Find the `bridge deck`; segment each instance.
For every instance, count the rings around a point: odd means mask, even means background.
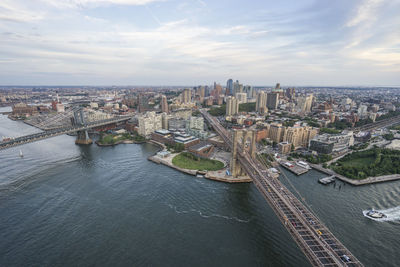
[[[238,148],[239,160],[244,169],[252,179],[255,185],[264,197],[293,238],[314,267],[315,266],[363,266],[358,260],[329,230],[324,224],[277,179],[272,177],[266,167],[257,160],[250,157],[247,151]],[[231,149],[232,143],[229,132],[223,127],[219,123],[216,119],[203,110],[202,114],[210,123]],[[352,260],[349,262],[345,262],[344,255],[348,256]]]
[[[81,126],[74,126],[63,128],[55,129],[51,130],[24,136],[18,137],[8,141],[0,142],[0,150],[6,149],[12,147],[45,139],[61,135],[75,132],[80,131],[89,130],[87,129],[103,126],[108,124],[120,122],[128,120],[132,117],[130,116],[121,116],[113,118],[99,121],[91,122]]]

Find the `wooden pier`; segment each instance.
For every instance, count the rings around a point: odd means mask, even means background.
[[[278,163],[280,163],[280,165],[297,175],[299,175],[298,176],[308,172],[310,170],[302,167],[297,165],[296,162],[286,161],[282,161],[282,160]],[[287,163],[291,164],[291,166],[287,166],[289,165]]]

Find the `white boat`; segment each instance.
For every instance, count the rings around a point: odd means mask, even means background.
[[[379,219],[386,218],[388,217],[384,214],[380,212],[376,211],[374,209],[367,211],[365,214],[366,216],[374,219]]]
[[[22,152],[22,150],[20,150],[19,155],[22,159],[24,156]]]
[[[306,169],[310,169],[310,167],[306,162],[302,161],[297,161],[296,164],[297,165],[301,167]]]

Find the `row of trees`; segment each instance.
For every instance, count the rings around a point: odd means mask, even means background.
[[[303,155],[299,153],[294,152],[290,154],[291,157],[296,158],[303,158],[307,161],[313,164],[317,164],[324,163],[328,161],[332,160],[332,155],[324,154],[319,154],[318,156],[310,155]]]

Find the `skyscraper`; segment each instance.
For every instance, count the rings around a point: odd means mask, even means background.
[[[228,95],[232,95],[233,93],[233,81],[234,80],[230,79],[227,81],[226,92],[225,94]]]
[[[264,91],[260,91],[257,95],[256,104],[256,110],[257,112],[262,114],[265,113],[266,109],[267,101],[267,96]]]
[[[247,94],[247,98],[251,98],[255,97],[253,95],[253,87],[249,85],[247,85],[243,87],[243,92]]]
[[[138,98],[138,107],[139,113],[142,113],[150,110],[150,107],[148,103],[148,97],[145,95],[141,93],[140,93],[137,98]]]
[[[296,109],[299,111],[297,112],[302,112],[309,113],[311,110],[313,98],[313,95],[311,94],[307,96],[301,96],[297,98],[297,102]]]
[[[231,94],[236,95],[238,93],[242,93],[243,91],[243,85],[238,82],[240,81],[236,80],[237,81],[233,83],[233,93]]]
[[[277,109],[279,101],[279,93],[275,92],[272,92],[267,94],[267,108],[270,109]]]
[[[167,99],[168,98],[164,95],[162,95],[161,102],[161,108],[162,112],[168,113],[169,111]]]
[[[286,91],[286,97],[292,100],[293,98],[294,100],[295,94],[295,88],[287,88]]]
[[[236,115],[239,111],[239,103],[237,99],[234,97],[230,96],[227,98],[226,109],[226,115],[229,116]]]
[[[182,94],[182,103],[185,104],[191,103],[191,89],[184,89],[184,90]]]

